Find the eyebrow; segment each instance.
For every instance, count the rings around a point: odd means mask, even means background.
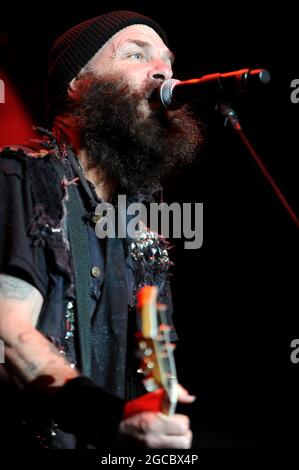
[[[140,47],[146,48],[149,49],[153,49],[153,47],[150,43],[140,40],[133,39],[127,38],[122,44],[122,45],[126,43],[132,43]],[[172,65],[175,59],[175,56],[168,48],[163,55],[164,56],[168,58],[170,61]]]

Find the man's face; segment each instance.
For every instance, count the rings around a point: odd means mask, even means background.
[[[73,82],[72,92],[70,96],[70,113],[74,119],[74,126],[80,142],[80,148],[86,150],[88,169],[98,169],[110,179],[117,181],[122,189],[131,193],[150,193],[158,187],[161,179],[173,169],[191,162],[196,156],[201,140],[201,134],[198,122],[185,107],[175,111],[168,111],[161,104],[152,102],[149,98],[154,90],[165,80],[172,76],[172,64],[173,56],[162,40],[154,30],[144,25],[134,25],[123,29],[110,39],[92,59]]]
[[[98,52],[91,60],[88,65],[94,75],[100,78],[104,78],[111,75],[120,77],[122,81],[126,82],[132,92],[139,92],[145,88],[155,88],[159,86],[161,82],[172,77],[172,65],[174,57],[172,52],[169,50],[160,37],[153,29],[145,25],[138,24],[127,27],[115,34]],[[145,96],[138,109],[143,111],[145,115],[149,113],[149,105],[147,100],[148,96]]]

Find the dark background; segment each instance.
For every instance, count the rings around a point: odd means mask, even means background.
[[[173,280],[175,319],[180,341],[176,355],[180,382],[198,396],[196,403],[186,410],[190,413],[195,434],[194,446],[202,448],[252,448],[296,445],[298,416],[298,384],[299,365],[290,363],[290,341],[299,337],[298,320],[298,231],[263,182],[246,152],[229,129],[224,129],[222,120],[211,107],[196,106],[194,110],[202,120],[206,139],[202,152],[195,164],[169,179],[165,184],[165,201],[204,202],[204,244],[200,250],[184,250],[182,241],[177,240],[171,254],[176,265]],[[46,71],[48,51],[54,39],[72,25],[113,9],[131,9],[153,17],[166,31],[177,58],[174,69],[176,78],[185,79],[208,73],[231,71],[246,67],[262,67],[270,70],[272,81],[262,92],[236,99],[233,103],[246,133],[295,210],[299,213],[297,162],[298,158],[297,125],[299,118],[299,106],[290,102],[290,81],[296,77],[294,12],[284,1],[284,6],[263,8],[250,2],[225,3],[221,6],[197,2],[141,2],[87,1],[81,2],[42,2],[8,6],[1,14],[1,31],[0,38],[1,68],[16,87],[35,122],[44,125],[43,102],[43,81]]]

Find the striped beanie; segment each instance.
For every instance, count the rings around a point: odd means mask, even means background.
[[[155,21],[141,14],[129,11],[120,10],[122,11],[113,11],[91,19],[74,26],[57,39],[50,53],[46,86],[46,99],[48,119],[50,125],[55,116],[62,108],[66,98],[68,86],[70,82],[109,39],[117,32],[128,26],[136,24],[143,24],[153,28],[165,43],[168,44],[167,38],[165,33]]]

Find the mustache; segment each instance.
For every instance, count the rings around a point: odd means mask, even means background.
[[[132,90],[127,82],[123,80],[118,79],[113,75],[106,75],[104,79],[97,77],[91,73],[86,73],[80,79],[77,83],[76,90],[73,99],[78,102],[83,97],[82,92],[86,93],[92,86],[96,86],[97,82],[100,85],[102,93],[111,94],[113,89],[113,93],[119,93],[124,94],[128,96],[133,96],[138,97],[141,99],[151,99],[154,97],[155,93],[160,86],[162,82],[157,83],[150,80],[145,81],[139,90]]]
[[[79,79],[77,84],[76,91],[70,102],[70,109],[76,109],[82,100],[82,97],[89,93],[91,89],[99,85],[103,98],[111,96],[112,101],[117,95],[126,99],[132,99],[132,103],[137,104],[142,101],[146,100],[147,101],[152,112],[157,113],[161,116],[167,116],[171,114],[175,114],[175,111],[171,111],[165,108],[158,99],[158,90],[163,82],[163,80],[156,81],[152,79],[146,80],[138,90],[132,90],[127,82],[118,78],[111,74],[106,76],[104,80],[102,78],[96,77],[93,73],[89,72]]]

